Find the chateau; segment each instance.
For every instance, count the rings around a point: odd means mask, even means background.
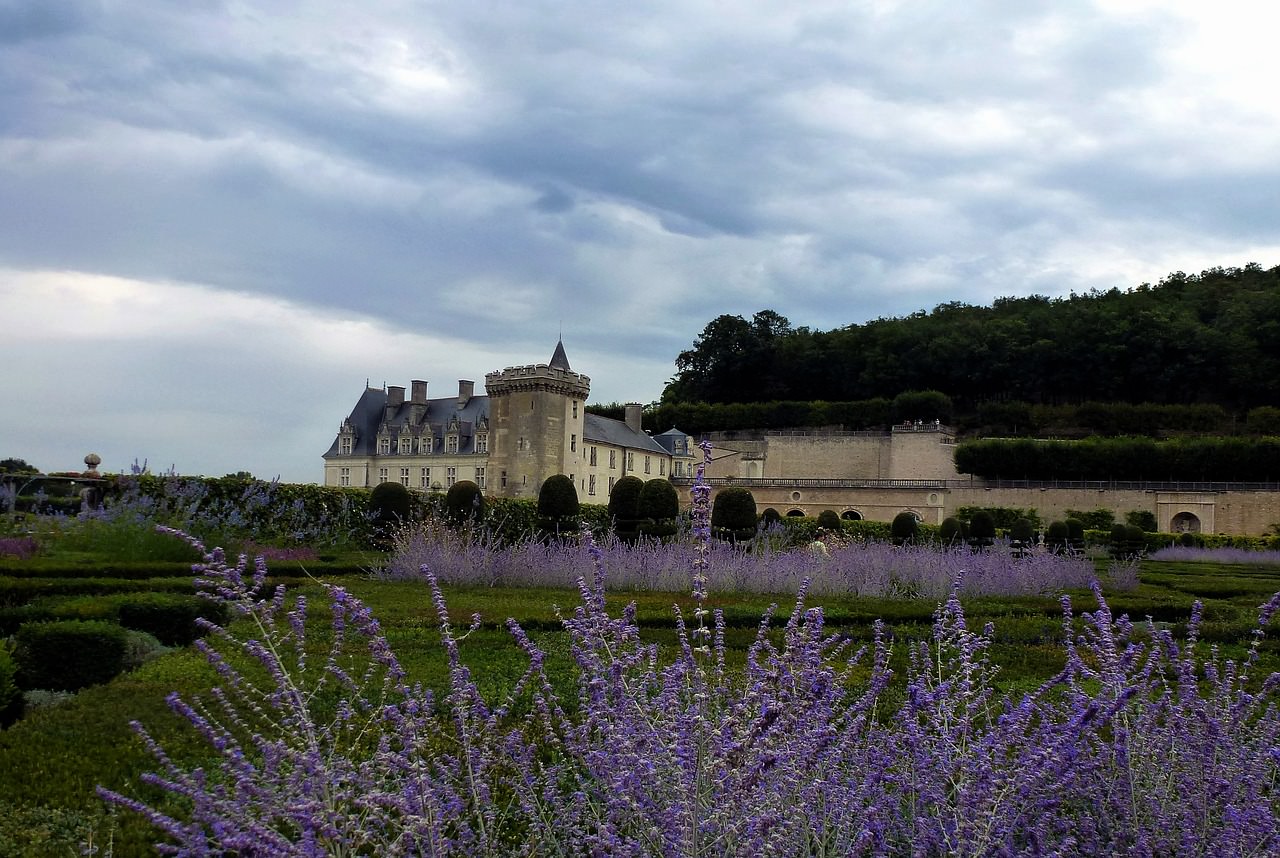
[[[641,405],[627,404],[624,421],[586,413],[585,403],[590,391],[590,378],[571,369],[561,340],[548,363],[508,368],[485,375],[485,394],[477,395],[473,381],[459,380],[456,396],[429,399],[427,381],[412,380],[407,400],[404,386],[365,389],[324,457],[324,485],[367,487],[392,480],[421,491],[442,491],[460,480],[473,480],[487,495],[502,497],[536,497],[546,477],[563,473],[573,480],[583,502],[606,504],[614,483],[624,475],[647,479],[691,475],[695,448],[687,436],[674,429],[655,438],[641,430]]]
[[[407,400],[405,387],[366,388],[324,455],[324,485],[369,487],[391,480],[420,491],[443,491],[459,480],[472,480],[489,496],[536,498],[545,478],[561,473],[571,477],[583,502],[605,504],[616,481],[627,474],[644,479],[669,478],[686,492],[702,456],[693,439],[676,428],[652,437],[641,429],[641,405],[628,404],[622,421],[585,413],[591,379],[572,370],[560,341],[548,363],[508,368],[485,375],[485,394],[476,395],[474,381],[459,380],[456,395],[431,400],[427,381],[412,380]],[[960,475],[954,465],[955,435],[947,425],[916,423],[877,432],[848,432],[826,429],[713,434],[713,460],[706,474],[714,491],[732,484],[751,489],[760,510],[771,507],[783,515],[815,515],[828,508],[847,519],[889,521],[905,510],[925,523],[938,524],[964,506],[1036,509],[1045,521],[1064,518],[1067,510],[1112,509],[1120,521],[1128,511],[1151,511],[1163,532],[1192,531],[1257,535],[1280,523],[1280,494],[1271,486],[1140,483],[997,483]]]

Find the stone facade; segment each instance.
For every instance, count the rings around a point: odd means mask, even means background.
[[[962,476],[954,468],[955,439],[948,426],[911,424],[895,427],[890,432],[811,432],[721,433],[712,437],[714,459],[708,471],[714,491],[727,484],[750,487],[760,510],[771,507],[783,515],[816,515],[827,508],[853,520],[891,521],[899,512],[910,511],[923,523],[938,524],[964,506],[1035,509],[1045,522],[1064,518],[1068,509],[1087,511],[1102,508],[1112,510],[1121,522],[1129,511],[1148,511],[1154,515],[1161,532],[1191,531],[1237,535],[1261,535],[1280,524],[1280,492],[1220,484],[1195,485],[1090,483],[1025,485],[987,482]]]
[[[606,503],[612,486],[622,475],[633,474],[644,479],[670,476],[677,457],[671,443],[661,444],[640,429],[639,406],[628,406],[628,420],[617,421],[586,413],[585,404],[590,392],[590,379],[570,368],[562,343],[558,343],[550,361],[487,373],[484,396],[475,394],[473,381],[459,380],[457,396],[429,400],[426,381],[413,380],[408,401],[403,387],[367,388],[340,427],[332,446],[324,454],[324,485],[366,487],[393,480],[420,491],[443,491],[459,480],[473,480],[487,495],[505,497],[536,497],[545,478],[560,473],[573,479],[583,502]],[[688,447],[688,437],[674,430],[661,437],[679,436]]]

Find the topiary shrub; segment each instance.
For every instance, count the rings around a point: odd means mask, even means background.
[[[1065,522],[1068,533],[1067,547],[1073,551],[1083,551],[1085,542],[1084,535],[1084,523],[1080,519],[1072,517],[1068,517]]]
[[[608,513],[617,534],[624,539],[633,538],[636,534],[642,517],[640,511],[640,499],[646,482],[631,474],[618,479],[609,495]]]
[[[940,541],[945,545],[954,545],[960,542],[964,539],[964,528],[963,524],[959,518],[953,516],[945,518],[940,527]]]
[[[159,593],[146,593],[131,596],[120,604],[117,615],[120,624],[126,628],[148,633],[167,646],[185,646],[204,634],[206,630],[197,622],[201,617],[219,625],[225,625],[230,618],[226,604],[194,596]]]
[[[1187,531],[1183,531],[1178,537],[1178,544],[1183,547],[1197,547],[1202,543],[1194,533]]]
[[[456,524],[483,522],[486,510],[483,493],[475,482],[462,479],[451,486],[445,496],[444,506],[447,519]]]
[[[978,510],[972,516],[969,523],[969,544],[976,550],[981,551],[993,543],[996,533],[996,529],[993,516],[987,510]]]
[[[779,512],[773,507],[768,507],[763,512],[761,516],[762,521],[767,525],[776,524],[783,521],[783,518]]]
[[[1031,520],[1023,517],[1015,521],[1009,532],[1011,548],[1015,556],[1022,556],[1035,544],[1035,529]]]
[[[387,542],[395,528],[409,520],[412,506],[412,499],[408,489],[399,482],[384,482],[377,485],[371,492],[369,505],[375,539],[383,543]]]
[[[731,486],[720,490],[715,496],[712,507],[711,524],[713,534],[723,540],[733,542],[748,540],[754,536],[757,522],[756,501],[748,488],[737,486]]]
[[[890,529],[892,542],[896,545],[902,545],[915,542],[918,536],[918,520],[914,514],[908,511],[904,511],[897,514],[892,521]]]
[[[16,679],[17,667],[8,642],[0,640],[0,729],[6,728],[17,721],[22,716],[24,700]]]
[[[105,683],[123,671],[127,636],[126,630],[119,625],[104,621],[61,621],[22,625],[16,634],[14,655],[18,666],[17,683],[22,689],[44,689],[64,691],[75,691],[91,685]]]
[[[824,509],[819,514],[817,518],[818,526],[824,530],[838,533],[842,532],[842,528],[841,521],[838,514],[834,510]]]
[[[1046,543],[1051,552],[1058,554],[1062,554],[1067,550],[1069,543],[1069,532],[1067,524],[1063,521],[1053,521],[1049,525],[1046,531]]]
[[[580,511],[580,504],[574,483],[566,474],[556,474],[547,478],[540,488],[538,500],[538,512],[540,520],[540,526],[544,531],[559,534],[567,529],[573,529]]]
[[[646,520],[640,529],[647,535],[657,537],[667,537],[675,534],[677,530],[675,520],[679,513],[679,495],[674,485],[665,478],[644,481],[639,501],[639,517]]]

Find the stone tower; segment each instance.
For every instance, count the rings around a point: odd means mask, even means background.
[[[582,453],[585,404],[590,388],[590,378],[572,371],[560,340],[549,363],[508,368],[485,375],[485,388],[490,400],[490,429],[491,445],[488,463],[490,492],[503,497],[537,497],[543,481],[553,474],[575,475]]]

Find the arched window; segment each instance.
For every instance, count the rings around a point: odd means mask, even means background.
[[[802,517],[806,514],[802,510],[798,509],[792,509],[787,512],[787,517]]]
[[[848,521],[859,521],[864,519],[861,513],[855,510],[846,510],[841,515],[841,519]]]
[[[1171,521],[1171,530],[1176,533],[1188,532],[1193,533],[1199,533],[1201,530],[1201,520],[1194,514],[1186,511],[1176,514]]]

